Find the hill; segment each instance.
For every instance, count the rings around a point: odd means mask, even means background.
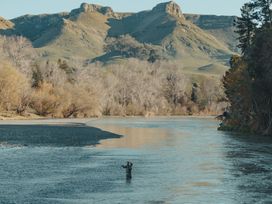
[[[122,51],[131,45],[135,45],[136,53],[135,55],[142,52],[150,54],[153,49],[160,58],[171,59],[185,59],[189,62],[188,65],[191,65],[196,57],[201,60],[207,60],[218,59],[230,54],[231,50],[212,35],[204,31],[189,21],[186,20],[179,6],[173,2],[159,4],[150,11],[146,11],[130,15],[120,19],[110,19],[109,23],[110,27],[108,34],[108,37],[119,38],[128,35],[134,38],[137,42],[132,43],[132,39],[125,45],[127,38],[120,40],[120,43],[116,45],[111,49],[109,49],[107,55],[128,55]],[[142,43],[142,49],[140,49],[140,45],[135,43]],[[121,46],[122,50],[118,50]]]
[[[19,35],[28,38],[36,49],[41,54],[42,58],[49,59],[54,59],[63,58],[67,60],[76,60],[93,62],[98,61],[110,63],[114,61],[118,61],[129,58],[138,58],[142,60],[154,61],[159,59],[166,60],[173,60],[182,61],[182,65],[187,68],[196,68],[209,65],[213,67],[220,67],[225,66],[226,62],[231,54],[233,53],[236,42],[232,24],[234,17],[214,16],[207,16],[183,14],[179,5],[172,1],[159,4],[151,10],[134,13],[116,13],[109,7],[83,3],[80,7],[69,12],[54,14],[32,15],[27,15],[16,18],[9,21],[1,20],[0,26],[2,35]]]

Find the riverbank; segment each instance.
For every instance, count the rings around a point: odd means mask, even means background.
[[[61,118],[47,117],[43,117],[33,114],[28,114],[24,116],[22,116],[10,113],[0,113],[0,124],[6,121],[7,123],[11,122],[20,121],[28,121],[29,123],[32,121],[85,121],[98,119],[113,118],[148,118],[152,119],[153,118],[182,118],[186,117],[191,118],[215,118],[218,116],[215,114],[204,114],[184,115],[159,115],[157,116],[153,115],[145,116],[102,116],[98,117],[82,118]]]

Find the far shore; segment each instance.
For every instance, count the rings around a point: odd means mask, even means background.
[[[124,116],[126,117],[118,116],[107,116],[88,118],[22,118],[5,118],[1,120],[0,121],[0,125],[30,125],[28,124],[35,125],[69,125],[78,124],[87,125],[87,123],[97,120],[106,119],[135,119],[139,118],[152,119],[176,118],[193,118],[214,119],[217,117],[214,115],[205,115],[207,116],[201,115],[195,115],[189,116],[154,116],[150,117],[138,116]]]

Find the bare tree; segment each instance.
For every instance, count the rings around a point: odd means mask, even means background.
[[[32,46],[31,42],[25,38],[21,36],[5,37],[6,36],[0,38],[3,38],[1,46],[3,51],[4,56],[8,58],[15,66],[19,71],[23,73],[29,77],[31,76],[31,67],[34,63],[38,55],[34,48]]]
[[[17,111],[17,113],[21,114],[24,112],[27,107],[29,102],[30,88],[29,82],[25,76],[10,65],[6,64],[5,64],[0,67],[0,107],[5,110],[8,111]]]

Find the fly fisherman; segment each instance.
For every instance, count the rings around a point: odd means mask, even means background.
[[[131,180],[132,178],[132,169],[133,163],[128,161],[127,160],[127,164],[126,165],[122,165],[122,167],[126,169],[126,178],[127,180]]]

